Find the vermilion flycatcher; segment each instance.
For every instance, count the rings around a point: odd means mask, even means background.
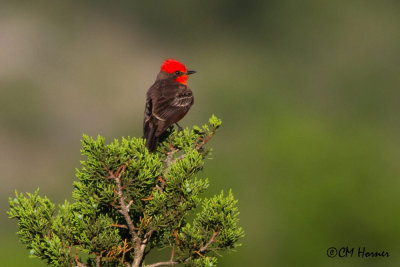
[[[144,117],[144,124],[143,122],[144,137],[146,140],[146,146],[150,152],[153,152],[157,147],[158,140],[160,136],[167,128],[181,120],[187,113],[194,102],[192,91],[187,85],[188,75],[195,73],[192,69],[188,71],[184,65],[175,59],[166,59],[163,64],[154,84],[148,89]]]

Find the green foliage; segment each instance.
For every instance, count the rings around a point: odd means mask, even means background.
[[[81,168],[76,170],[77,181],[73,183],[72,204],[66,201],[56,209],[49,199],[40,197],[37,190],[34,194],[16,194],[16,198],[10,200],[9,217],[18,219],[18,236],[30,251],[31,257],[38,257],[55,266],[99,266],[104,265],[121,266],[129,263],[129,266],[143,266],[145,256],[154,248],[170,247],[172,252],[171,260],[164,265],[182,263],[188,266],[216,266],[216,252],[236,247],[244,232],[238,225],[238,213],[237,202],[231,192],[226,196],[222,193],[209,199],[202,199],[201,195],[209,186],[209,180],[195,176],[203,167],[205,158],[211,151],[204,147],[222,123],[213,115],[207,125],[177,132],[169,129],[162,138],[156,153],[149,153],[145,146],[144,140],[140,138],[124,138],[105,145],[104,137],[99,136],[95,139],[83,134],[81,154],[85,156],[85,160],[81,162]],[[193,209],[202,205],[201,211],[193,217]]]

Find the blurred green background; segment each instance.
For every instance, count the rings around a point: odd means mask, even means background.
[[[108,141],[123,136],[140,136],[146,91],[155,79],[161,63],[165,58],[174,57],[199,73],[190,77],[189,84],[195,95],[195,104],[180,125],[204,124],[213,112],[223,120],[223,126],[211,143],[214,148],[213,160],[207,162],[204,173],[211,180],[210,195],[231,188],[239,201],[242,225],[246,234],[237,252],[226,254],[219,260],[219,266],[400,266],[400,139],[400,1],[326,1],[322,0],[250,1],[63,1],[7,1],[0,3],[0,180],[1,266],[45,266],[38,259],[29,259],[27,250],[20,244],[16,235],[16,221],[7,220],[8,198],[14,191],[33,192],[37,186],[56,203],[70,199],[75,168],[79,167],[81,134],[104,135]],[[325,251],[332,246],[366,247],[370,251],[389,251],[390,258],[328,258]]]

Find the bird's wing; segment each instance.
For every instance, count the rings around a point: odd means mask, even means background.
[[[152,114],[152,99],[148,97],[146,101],[145,109],[144,114],[144,119],[143,124],[144,124],[143,126],[144,128],[146,124],[149,120]]]
[[[193,96],[192,92],[188,90],[188,91],[183,92],[176,95],[171,104],[172,106],[177,107],[185,107],[189,106],[190,107],[193,103]]]
[[[193,95],[190,90],[181,91],[176,93],[175,95],[171,95],[170,97],[166,96],[161,97],[154,102],[153,109],[153,114],[157,119],[161,120],[168,121],[172,124],[180,120],[187,112],[193,103]]]

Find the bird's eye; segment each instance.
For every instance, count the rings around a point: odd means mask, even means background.
[[[176,71],[175,74],[177,75],[181,75],[183,73],[180,71]]]

